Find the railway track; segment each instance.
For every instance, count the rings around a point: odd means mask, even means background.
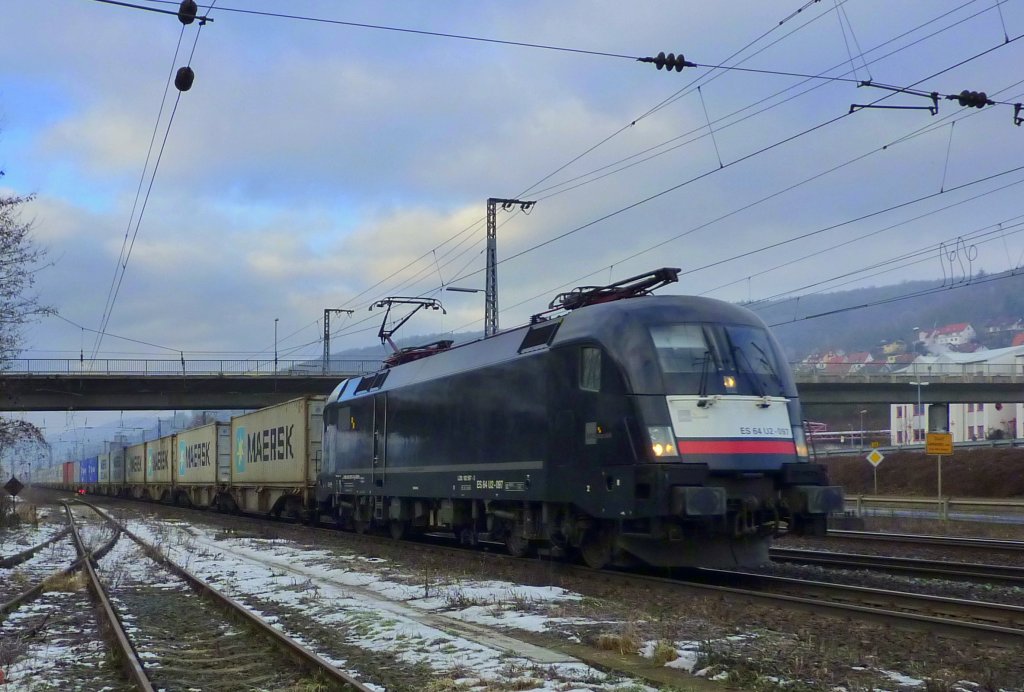
[[[864,569],[924,578],[937,578],[984,583],[997,583],[1015,586],[1024,586],[1024,568],[1003,565],[963,563],[927,559],[840,553],[800,549],[772,548],[770,554],[773,561],[796,564],[832,567],[839,569]]]
[[[88,559],[84,563],[93,592],[110,619],[119,654],[134,685],[140,690],[164,689],[219,690],[288,689],[303,684],[326,690],[370,690],[365,685],[290,639],[195,575],[166,559],[155,546],[150,545],[95,506],[83,503],[132,540],[93,565]]]
[[[903,543],[961,549],[976,549],[1009,553],[1019,555],[1024,554],[1024,541],[1019,541],[970,537],[955,537],[930,535],[886,533],[829,529],[827,537],[879,542]]]
[[[973,638],[983,637],[1021,644],[1024,640],[1024,607],[894,590],[730,571],[703,570],[696,583],[706,583],[716,589],[725,588],[747,598],[778,599],[796,605],[808,606],[812,611],[861,616],[870,620],[955,636]]]
[[[517,561],[542,565],[545,571],[622,582],[641,588],[685,588],[756,603],[776,605],[835,616],[848,617],[911,629],[973,639],[988,639],[1011,642],[1018,646],[1024,639],[1024,608],[964,599],[917,594],[900,591],[728,571],[701,570],[674,577],[665,577],[605,570],[599,572],[577,565],[518,559]],[[413,549],[466,554],[466,548],[423,542],[396,541],[387,537],[343,533],[327,528],[312,528],[315,532],[344,537],[346,541],[374,546],[384,543]],[[517,560],[500,552],[488,554],[488,559]]]
[[[118,535],[109,531],[89,531],[86,540],[72,530],[72,510],[64,505],[69,527],[37,545],[5,560],[5,568],[0,575],[0,667],[6,674],[7,682],[32,684],[43,674],[60,689],[100,689],[118,690],[130,688],[95,643],[102,640],[103,622],[98,617],[79,577],[82,566],[88,562],[88,556],[103,555],[115,546]]]
[[[546,570],[608,580],[619,580],[634,584],[639,588],[648,588],[656,584],[662,587],[695,589],[759,603],[777,605],[836,616],[854,618],[912,629],[971,639],[991,639],[1020,645],[1024,640],[1024,607],[892,590],[721,570],[701,570],[670,578],[608,570],[595,571],[579,565],[515,558],[502,552],[488,553],[488,559],[536,563]],[[388,537],[344,533],[345,538],[371,546],[386,543],[408,548],[466,554],[465,548],[428,542],[397,541]],[[336,529],[316,528],[315,531],[338,535]],[[988,566],[964,565],[979,568]]]

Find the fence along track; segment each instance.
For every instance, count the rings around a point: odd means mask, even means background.
[[[362,692],[372,692],[372,689],[302,646],[294,640],[265,622],[243,606],[188,571],[166,558],[155,548],[119,523],[98,507],[78,500],[83,505],[91,509],[137,543],[149,557],[188,584],[197,595],[211,599],[223,610],[238,618],[262,635],[304,669],[323,678],[332,689],[355,690]]]

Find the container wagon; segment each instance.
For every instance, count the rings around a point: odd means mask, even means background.
[[[321,460],[321,445],[323,430],[324,396],[299,398],[231,419],[232,456],[230,484],[218,492],[213,504],[220,510],[255,512],[300,516],[314,504],[314,487]]]
[[[145,486],[146,498],[162,502],[169,502],[172,498],[173,489],[172,480],[172,468],[175,463],[175,433],[145,443]]]
[[[125,461],[126,471],[124,495],[137,499],[149,496],[145,486],[145,458],[146,452],[145,443],[130,446],[125,449]]]
[[[177,445],[173,500],[175,504],[204,507],[213,504],[220,488],[226,493],[231,479],[231,425],[227,423],[214,423],[177,433]]]

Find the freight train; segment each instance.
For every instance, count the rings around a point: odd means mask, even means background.
[[[76,491],[200,507],[307,518],[316,505],[314,489],[321,456],[323,396],[301,398],[232,418],[230,423],[213,423],[128,447],[107,442],[104,452],[96,457],[70,462],[36,472],[35,484]]]
[[[827,514],[843,508],[842,490],[829,484],[825,467],[809,462],[796,387],[778,345],[758,316],[741,307],[706,298],[650,295],[654,289],[676,280],[678,270],[666,268],[604,287],[584,287],[562,295],[528,325],[459,346],[443,341],[397,352],[378,372],[342,381],[328,397],[308,397],[136,446],[109,449],[97,458],[51,469],[45,481],[60,487],[214,508],[331,519],[352,531],[389,530],[393,536],[443,532],[469,543],[502,543],[516,556],[540,549],[551,555],[577,556],[590,565],[745,566],[767,562],[770,539],[782,532],[824,534]]]

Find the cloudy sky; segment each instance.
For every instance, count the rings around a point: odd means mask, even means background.
[[[498,212],[500,325],[522,324],[560,289],[615,280],[666,265],[685,270],[673,292],[705,294],[729,300],[756,300],[813,285],[816,290],[944,276],[939,246],[965,238],[954,264],[971,255],[970,270],[1002,271],[1022,263],[1023,127],[1014,127],[1014,103],[1024,100],[1024,4],[1019,0],[933,0],[926,3],[838,0],[767,2],[387,2],[224,0],[209,10],[210,24],[183,27],[174,16],[87,0],[7,0],[0,35],[0,164],[4,191],[37,196],[26,212],[53,265],[38,273],[39,298],[59,312],[25,330],[25,358],[188,357],[273,356],[276,317],[280,358],[317,357],[324,307],[355,309],[353,317],[334,321],[337,348],[373,345],[379,322],[369,303],[390,294],[441,297],[448,312],[423,314],[405,328],[407,334],[482,329],[483,295],[440,292],[440,286],[483,287],[485,201],[489,196],[538,200],[531,214]],[[927,96],[856,85],[858,80],[939,93],[939,111],[867,108],[850,114],[851,104],[929,107]],[[629,58],[679,51],[701,67],[668,73]],[[597,52],[573,52],[361,27],[354,23]],[[965,89],[983,91],[1001,103],[976,110],[942,98]],[[179,97],[167,76],[188,63],[196,73],[194,87]],[[177,3],[136,0],[141,6],[175,10]],[[882,275],[873,266],[909,253]],[[123,272],[118,269],[126,239],[132,247]]]

